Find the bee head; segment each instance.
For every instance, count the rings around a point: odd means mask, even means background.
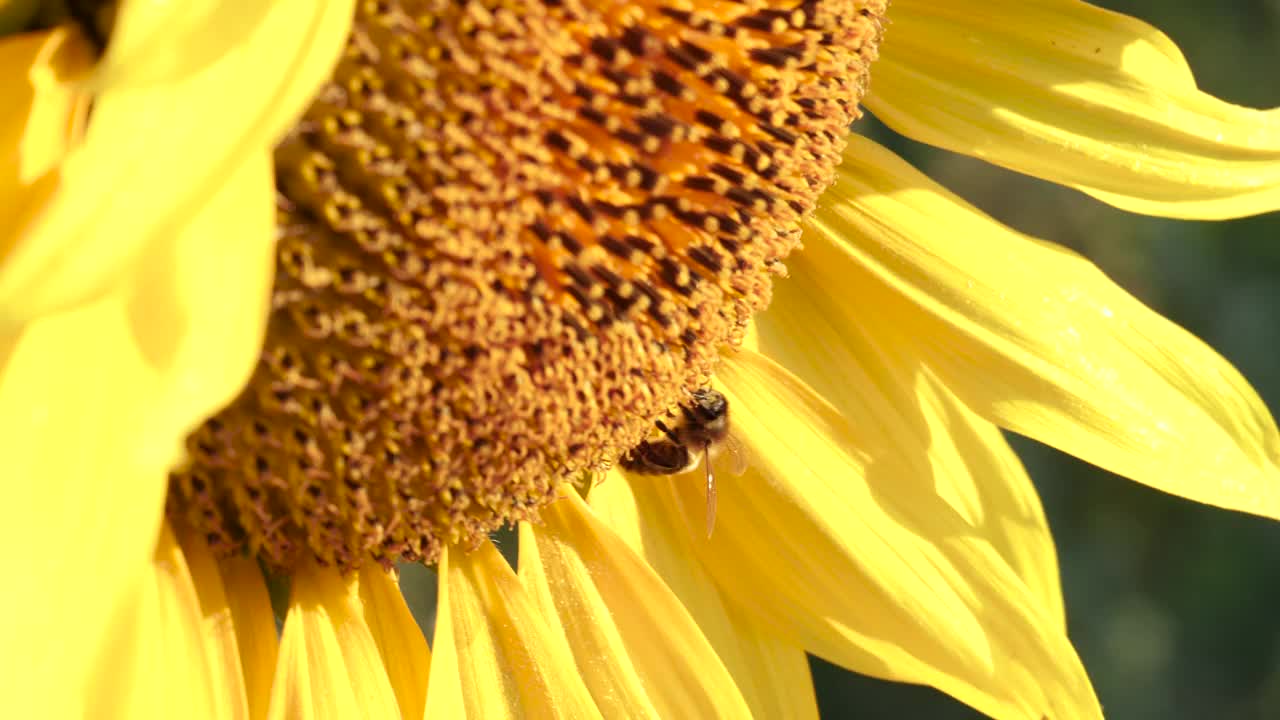
[[[687,411],[692,415],[690,419],[702,424],[708,424],[725,417],[728,411],[728,401],[718,390],[707,388],[695,391],[692,395],[691,401],[687,407]]]

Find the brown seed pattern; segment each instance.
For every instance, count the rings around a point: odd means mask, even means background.
[[[768,304],[771,269],[798,244],[799,222],[830,182],[878,43],[883,0],[757,0],[701,2],[537,0],[368,0],[361,2],[345,56],[313,105],[276,150],[279,219],[278,272],[263,357],[246,392],[189,438],[190,465],[171,478],[170,517],[198,528],[224,553],[246,548],[283,570],[309,554],[346,569],[371,559],[435,561],[442,543],[473,543],[504,522],[529,518],[563,480],[606,467],[648,433],[655,419],[707,382],[719,346],[738,341],[750,315]]]

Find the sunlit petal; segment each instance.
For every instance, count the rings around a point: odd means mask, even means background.
[[[1236,370],[1209,347],[1137,301],[1080,256],[1005,228],[949,193],[879,146],[855,138],[838,181],[815,219],[806,254],[810,274],[828,286],[858,287],[858,307],[844,306],[840,312],[860,317],[874,332],[908,335],[944,384],[981,415],[1002,426],[1036,438],[1117,473],[1199,502],[1280,518],[1280,435],[1266,407]]]
[[[178,546],[189,570],[191,584],[197,598],[200,617],[200,628],[209,650],[209,673],[219,697],[230,704],[226,712],[216,716],[243,719],[249,718],[245,679],[242,667],[236,626],[216,560],[206,543],[194,533],[183,533]],[[169,542],[167,529],[161,543]]]
[[[912,343],[895,333],[869,329],[862,323],[871,312],[842,312],[842,308],[865,308],[859,283],[828,284],[812,269],[810,260],[802,253],[787,262],[792,278],[776,287],[773,305],[758,321],[759,350],[804,380],[858,428],[860,442],[879,449],[884,461],[895,465],[899,483],[942,498],[983,538],[990,542],[1041,601],[1044,611],[1066,628],[1056,552],[1040,500],[1024,468],[997,428],[958,401],[923,364]]]
[[[241,390],[257,360],[265,328],[272,273],[274,207],[272,169],[267,153],[259,152],[230,174],[226,186],[174,241],[157,248],[137,263],[128,303],[135,341],[151,365],[163,373],[167,386],[163,401],[156,406],[152,427],[142,428],[154,438],[162,433],[183,436],[209,412],[226,404]]]
[[[1115,206],[1136,212],[1173,217],[1219,219],[1262,213],[1280,208],[1280,109],[1261,111],[1229,104],[1198,90],[1183,56],[1166,36],[1142,22],[1074,0],[991,0],[978,6],[946,0],[900,0],[893,3],[892,22],[875,69],[867,107],[891,127],[915,139],[1079,189]]]
[[[0,261],[17,239],[17,228],[42,205],[57,186],[59,176],[56,170],[78,133],[89,100],[82,83],[92,66],[94,51],[82,34],[69,25],[47,31],[0,38],[0,66],[6,70],[0,77],[0,146],[4,150],[0,160],[0,216],[6,219],[0,229]],[[0,25],[6,6],[0,1]]]
[[[386,572],[375,566],[363,568],[359,574],[359,593],[363,607],[363,614],[378,648],[382,661],[398,700],[402,717],[417,719],[423,717],[430,661],[430,653],[425,639],[405,602],[393,573]]]
[[[234,640],[226,641],[229,628],[219,627],[218,619],[205,613],[182,551],[167,524],[162,530],[148,574],[134,600],[123,607],[98,660],[112,671],[97,673],[85,696],[94,718],[118,719],[175,717],[216,720],[247,717],[245,697],[228,650],[235,653]]]
[[[111,617],[126,596],[137,594],[152,555],[162,513],[167,465],[173,453],[160,458],[137,437],[137,428],[149,420],[150,403],[164,386],[133,344],[122,298],[114,296],[91,305],[32,323],[18,339],[0,377],[0,454],[8,497],[0,509],[0,560],[26,591],[3,593],[4,622],[0,622],[0,682],[5,684],[0,703],[19,702],[23,696],[64,698],[66,688],[82,684]],[[93,588],[93,603],[84,602],[84,588]],[[52,637],[75,637],[77,642],[49,642]],[[42,552],[31,552],[33,540],[39,539]],[[171,449],[178,439],[170,434]]]
[[[430,681],[425,717],[429,720],[442,720],[463,717],[491,720],[531,718],[601,718],[580,676],[564,639],[546,626],[519,579],[489,542],[469,553],[445,551],[439,564],[439,594]]]
[[[996,426],[981,418],[963,403],[932,374],[922,374],[917,379],[916,388],[922,411],[936,440],[931,446],[930,459],[952,470],[940,475],[939,492],[993,547],[1040,603],[1045,616],[1055,621],[1060,631],[1066,632],[1066,616],[1056,549],[1039,496],[1022,463]]]
[[[38,643],[11,677],[43,672],[47,661],[72,678],[83,666],[113,602],[142,567],[158,528],[166,472],[180,456],[185,431],[236,393],[257,357],[269,285],[272,218],[270,165],[264,152],[234,172],[232,178],[176,236],[112,293],[95,303],[34,321],[9,342],[9,357],[0,380],[0,422],[6,477],[30,479],[15,483],[21,505],[10,505],[3,532],[22,537],[36,531],[73,550],[47,557],[33,557],[17,539],[7,545],[15,555],[11,568],[32,565],[27,575],[52,589],[73,580],[95,586],[97,603],[74,611],[61,606],[75,597],[61,592],[31,596],[33,621],[21,627],[9,648]],[[42,642],[46,624],[80,626],[75,644]],[[84,569],[70,575],[57,557]],[[17,683],[35,693],[39,683]]]
[[[312,564],[294,574],[288,614],[284,626],[268,717],[283,720],[337,720],[346,718],[399,719],[400,713],[396,696],[383,666],[378,647],[366,622],[354,579],[345,580],[333,569]]]
[[[735,684],[690,615],[653,570],[589,510],[578,495],[572,492],[541,510],[542,524],[521,526],[520,575],[545,616],[553,619],[567,638],[589,689],[605,717],[744,717],[750,714]]]
[[[30,647],[30,652],[5,654],[25,659],[8,677],[16,679],[57,666],[66,679],[81,671],[112,604],[142,570],[158,528],[167,470],[179,458],[185,431],[236,392],[256,357],[269,281],[271,202],[245,203],[243,193],[270,189],[270,171],[264,154],[234,174],[237,181],[218,193],[175,239],[170,251],[148,260],[150,271],[93,304],[31,322],[12,342],[0,382],[0,427],[6,477],[14,478],[15,504],[6,506],[2,532],[15,534],[5,545],[14,556],[9,565],[49,591],[28,596],[30,618],[5,647]],[[90,607],[70,610],[76,594],[55,589],[71,581],[94,586],[97,601]],[[35,557],[19,539],[38,534],[66,550]],[[78,644],[43,642],[52,626],[68,627],[77,628]],[[222,298],[218,279],[243,292]],[[20,682],[16,686],[36,693],[42,681]],[[192,280],[184,289],[173,286],[174,279]],[[72,574],[63,563],[76,564]]]
[[[353,14],[353,0],[290,0],[268,3],[197,0],[175,3],[164,0],[132,0],[119,5],[109,50],[96,75],[94,111],[81,145],[66,158],[57,190],[19,231],[21,238],[0,270],[0,329],[107,292],[141,255],[166,244],[250,156],[266,152],[299,113],[328,73],[342,46]]]
[[[593,510],[658,573],[697,622],[736,682],[755,718],[817,719],[818,713],[807,657],[798,644],[784,640],[763,624],[728,601],[702,566],[690,543],[706,542],[705,533],[700,529],[692,535],[683,521],[664,506],[660,485],[669,482],[695,486],[694,495],[701,492],[701,482],[687,477],[669,480],[646,476],[627,476],[616,473],[592,489],[589,499]],[[735,480],[727,480],[724,492],[734,492]]]
[[[934,686],[994,717],[1099,717],[1101,712],[1080,663],[1055,618],[1051,618],[999,554],[939,494],[919,492],[919,480],[895,461],[900,450],[864,442],[857,426],[869,420],[844,417],[802,382],[760,355],[746,351],[725,359],[718,373],[735,414],[734,423],[752,454],[752,469],[734,483],[734,492],[720,492],[720,523],[709,542],[694,547],[717,583],[787,637],[793,637],[815,653],[863,673]],[[669,504],[693,529],[702,504],[677,491],[670,494]]]
[[[262,573],[256,562],[244,556],[234,556],[219,561],[219,571],[235,627],[248,704],[249,717],[253,720],[262,720],[267,717],[279,645],[274,615]]]

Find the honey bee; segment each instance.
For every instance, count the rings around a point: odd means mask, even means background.
[[[671,427],[661,420],[654,423],[664,436],[658,439],[642,441],[620,459],[620,466],[634,473],[657,475],[674,475],[692,471],[701,461],[705,471],[706,493],[706,536],[711,537],[715,522],[717,493],[712,459],[727,451],[732,461],[731,469],[734,475],[741,475],[746,469],[745,455],[741,446],[730,434],[729,403],[721,392],[709,388],[695,391],[689,403],[682,405],[675,424]]]

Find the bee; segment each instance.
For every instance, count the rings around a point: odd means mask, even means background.
[[[706,494],[706,536],[711,537],[715,522],[717,493],[712,459],[727,450],[732,460],[731,468],[734,475],[741,475],[746,469],[745,455],[740,445],[730,434],[729,403],[721,392],[708,388],[694,391],[690,402],[682,406],[673,427],[659,419],[655,424],[663,436],[657,439],[643,441],[620,458],[620,465],[631,472],[654,475],[674,475],[692,471],[702,462],[705,472]]]

